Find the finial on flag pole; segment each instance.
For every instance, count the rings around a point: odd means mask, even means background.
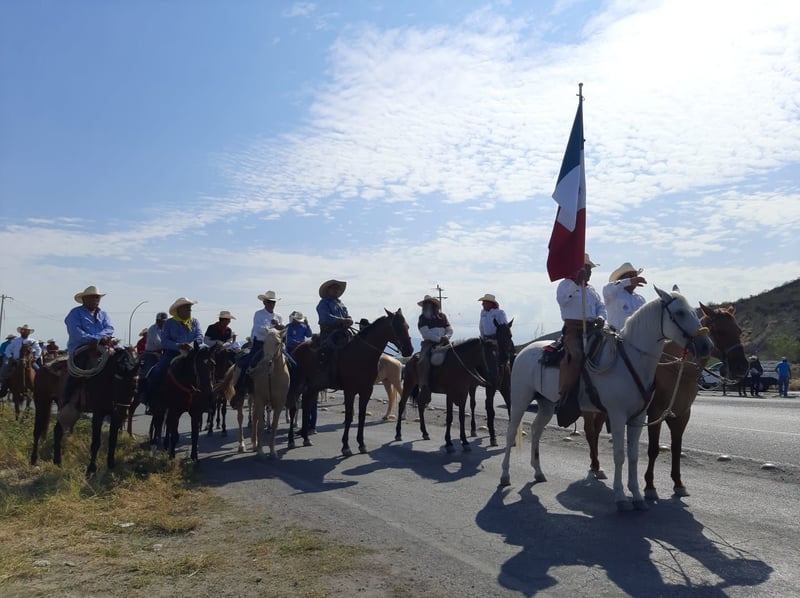
[[[579,82],[579,93],[577,94],[579,98],[580,101],[582,102],[584,98],[582,94],[582,90],[583,84],[582,82]]]

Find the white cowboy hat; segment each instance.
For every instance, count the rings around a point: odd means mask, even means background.
[[[592,268],[598,267],[599,265],[592,262],[590,258],[588,253],[584,253],[584,264],[589,266]]]
[[[338,285],[341,287],[341,291],[340,295],[343,294],[346,288],[347,284],[345,281],[341,281],[332,279],[325,282],[319,287],[319,291],[318,293],[321,298],[325,298],[327,295],[327,291],[330,286],[334,285]]]
[[[481,302],[487,301],[493,303],[499,307],[499,302],[496,300],[495,295],[487,293],[482,297],[477,300]]]
[[[102,297],[106,295],[99,292],[96,286],[92,285],[86,288],[85,290],[74,295],[75,302],[82,303],[83,296],[97,296]]]
[[[24,324],[21,326],[16,328],[17,332],[22,333],[23,330],[27,330],[31,333],[35,332],[35,330],[31,328],[30,328],[28,324]]]
[[[270,301],[277,302],[279,299],[274,291],[269,290],[262,294],[258,294],[258,299],[263,302],[266,301]]]
[[[144,336],[148,333],[148,329],[147,328],[143,328],[140,332],[139,335],[140,337]]]
[[[218,317],[220,319],[225,319],[232,320],[236,319],[230,312],[226,310],[221,310]]]
[[[432,296],[428,295],[425,295],[423,299],[417,303],[418,306],[422,306],[426,302],[430,302],[434,303],[437,307],[441,307],[440,301],[436,298]]]
[[[13,334],[8,334],[6,337],[7,340],[11,340],[17,337]]]
[[[643,268],[636,269],[630,262],[625,262],[610,274],[609,278],[609,282],[614,282],[620,279],[623,274],[630,272],[634,272],[637,276],[643,272]]]
[[[183,305],[193,305],[197,303],[197,302],[189,299],[185,297],[180,297],[169,307],[169,312],[172,317],[176,316],[176,309]]]
[[[303,313],[299,311],[294,311],[290,316],[292,320],[299,322],[303,322],[305,319],[305,317]]]

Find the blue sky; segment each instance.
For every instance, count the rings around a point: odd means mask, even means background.
[[[640,1],[470,2],[215,2],[199,0],[112,2],[7,1],[0,7],[0,292],[7,295],[2,335],[28,322],[38,338],[65,341],[64,316],[74,305],[73,295],[92,283],[107,294],[102,303],[125,341],[133,308],[143,300],[130,325],[134,336],[180,295],[196,299],[195,314],[205,328],[223,308],[235,313],[234,330],[246,337],[261,292],[276,290],[284,317],[296,309],[313,313],[319,284],[330,277],[349,281],[343,299],[355,317],[373,319],[400,306],[414,323],[419,299],[440,284],[457,339],[476,336],[480,295],[493,292],[514,321],[515,338],[521,341],[560,327],[554,287],[546,275],[547,244],[557,208],[551,197],[577,104],[577,82],[583,82],[587,172],[587,248],[598,267],[592,280],[598,288],[624,260],[645,268],[647,299],[676,282],[694,304],[743,298],[800,277],[800,4],[793,2]]]

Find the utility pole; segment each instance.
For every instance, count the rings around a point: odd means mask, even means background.
[[[441,307],[443,300],[449,298],[447,297],[442,295],[442,292],[445,290],[439,286],[438,282],[437,285],[434,290],[436,290],[438,294],[438,299]]]
[[[13,300],[13,297],[8,296],[3,293],[0,297],[0,338],[2,338],[2,328],[4,313],[4,304],[6,299],[10,299]]]

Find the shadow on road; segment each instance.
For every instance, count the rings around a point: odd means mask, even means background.
[[[770,566],[730,544],[697,521],[679,499],[658,502],[649,511],[620,514],[612,510],[614,503],[613,490],[591,478],[574,482],[557,496],[559,503],[576,514],[551,514],[544,508],[530,483],[519,489],[519,500],[513,500],[511,489],[498,489],[476,517],[476,523],[483,530],[503,536],[507,544],[521,547],[521,551],[502,565],[497,581],[503,586],[529,596],[560,583],[549,571],[560,567],[579,566],[588,568],[585,580],[578,583],[590,594],[593,580],[604,576],[628,595],[694,595],[706,597],[727,596],[726,589],[735,586],[757,586],[767,581],[773,570]]]

